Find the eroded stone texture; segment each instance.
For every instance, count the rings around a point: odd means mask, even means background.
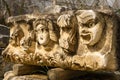
[[[16,63],[20,61],[22,62],[25,61],[20,58],[20,55],[23,59],[24,57],[27,62],[28,58],[26,56],[28,52],[29,54],[34,52],[35,48],[34,49],[35,43],[34,38],[33,27],[30,25],[32,24],[30,20],[35,19],[34,18],[33,16],[32,19],[31,18],[31,17],[25,15],[23,16],[18,16],[14,18],[12,17],[9,18],[8,21],[9,24],[7,24],[11,27],[10,32],[10,39],[9,44],[5,50],[4,49],[3,53],[6,53],[7,51],[8,55],[6,55],[6,59],[10,60],[9,59],[14,62],[15,61]],[[11,55],[13,56],[10,56]]]
[[[116,16],[112,14],[113,15],[107,15],[96,11],[90,10],[80,10],[76,12],[76,14],[78,21],[79,29],[78,27],[79,33],[79,44],[77,52],[78,55],[75,55],[73,58],[73,63],[74,61],[77,65],[80,64],[82,64],[78,66],[81,67],[79,66],[83,67],[84,66],[89,69],[89,68],[98,69],[104,69],[104,68],[108,69],[113,70],[117,68],[117,65],[116,60],[117,62],[116,53],[116,29],[118,28]]]
[[[114,70],[118,69],[117,54],[118,54],[116,48],[119,45],[116,45],[117,38],[116,33],[117,35],[118,23],[118,17],[112,13],[110,15],[105,12],[90,10],[79,10],[75,11],[70,11],[63,13],[58,17],[56,17],[52,15],[48,15],[48,14],[40,16],[26,15],[14,17],[8,19],[9,26],[11,27],[10,32],[10,36],[11,38],[8,47],[4,50],[2,54],[3,54],[4,58],[10,61],[17,63],[27,64],[43,66],[47,66],[58,67],[76,70],[88,70],[92,71],[97,70]]]
[[[4,74],[4,79],[2,80],[48,80],[48,77],[46,75],[38,74],[24,75],[19,76],[15,75],[13,71],[9,71]]]
[[[77,41],[78,38],[77,35],[78,30],[77,32],[78,26],[77,19],[73,11],[70,12],[66,14],[60,15],[60,16],[57,21],[57,23],[60,28],[60,33],[59,44],[61,48],[62,48],[65,53],[72,54],[76,54],[77,44],[78,44]]]

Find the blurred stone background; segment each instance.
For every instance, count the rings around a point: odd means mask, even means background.
[[[42,13],[45,12],[48,7],[49,9],[50,10],[52,10],[52,8],[49,8],[49,6],[52,6],[54,4],[58,5],[63,6],[71,10],[74,9],[96,9],[103,8],[112,9],[115,13],[119,15],[120,13],[120,0],[0,0],[0,80],[2,80],[3,76],[3,74],[7,71],[11,69],[11,67],[12,63],[5,62],[2,58],[1,54],[2,50],[6,47],[9,41],[9,27],[6,25],[5,20],[7,18],[11,16],[15,16],[25,14],[36,13],[40,13],[38,12]],[[101,80],[101,78],[99,79],[93,79],[96,80]],[[85,80],[90,80],[86,78]],[[82,77],[81,79],[83,80]],[[108,80],[110,79],[105,79]],[[113,78],[112,80],[114,80]]]

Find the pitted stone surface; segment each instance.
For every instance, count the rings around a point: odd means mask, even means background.
[[[118,34],[119,26],[118,17],[114,13],[108,14],[107,12],[103,13],[105,12],[98,10],[77,10],[75,11],[67,11],[60,14],[42,14],[35,16],[33,14],[29,15],[24,15],[13,17],[8,18],[8,24],[10,28],[10,39],[9,44],[2,54],[3,54],[4,59],[8,60],[12,62],[26,64],[42,66],[46,66],[59,67],[67,69],[89,71],[97,71],[101,70],[106,71],[113,71],[117,69],[118,69],[119,63],[118,65],[119,51],[119,45],[116,45],[119,39],[117,35]]]

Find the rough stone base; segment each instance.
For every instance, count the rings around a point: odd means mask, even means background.
[[[47,69],[45,72],[44,68],[45,70],[45,67],[30,65],[18,64],[14,64],[13,67],[13,71],[15,75],[19,76],[20,74],[20,76],[23,75],[35,74],[38,73],[36,74],[41,74],[42,73],[47,74]]]
[[[48,71],[48,76],[49,80],[120,80],[120,72],[119,71],[113,72],[102,72],[104,71],[98,72],[94,72],[82,71],[78,71],[66,70],[58,68],[54,68],[56,69],[52,69]]]
[[[7,70],[8,71],[12,70],[12,67],[13,63],[9,62],[5,62],[0,54],[0,80],[3,80],[4,74]]]
[[[48,79],[46,75],[38,74],[25,75],[21,76],[16,76],[13,71],[9,71],[5,73],[4,78],[3,80],[48,80]]]
[[[120,73],[119,71],[115,72],[79,72],[67,70],[62,69],[58,68],[54,68],[56,69],[52,69],[48,71],[47,75],[39,74],[22,75],[20,76],[15,75],[13,71],[9,71],[4,74],[4,79],[2,80],[120,80]]]
[[[80,76],[82,76],[86,74],[86,72],[84,72],[76,70],[65,70],[61,68],[56,68],[52,69],[47,72],[48,76],[49,79],[52,80],[69,80],[74,79]]]

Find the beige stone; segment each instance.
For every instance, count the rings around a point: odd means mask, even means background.
[[[48,77],[46,75],[38,74],[27,75],[19,76],[13,75],[15,74],[11,71],[7,72],[6,72],[4,76],[4,79],[2,80],[48,80]]]
[[[51,80],[69,80],[77,78],[80,76],[82,76],[88,73],[84,72],[83,72],[76,70],[67,70],[60,68],[55,68],[50,70],[49,70],[47,74],[48,74],[48,78]],[[73,76],[73,74],[74,74],[74,75]]]
[[[41,16],[35,17],[34,18],[32,14],[31,16],[26,15],[9,18],[8,17],[8,21],[10,28],[10,36],[11,38],[8,46],[2,53],[5,59],[13,62],[18,63],[33,65],[44,66],[60,67],[62,68],[76,70],[99,71],[103,70],[108,71],[113,71],[119,68],[119,45],[117,45],[117,43],[119,44],[118,38],[119,40],[118,31],[119,30],[118,21],[119,21],[117,15],[116,15],[110,11],[112,13],[110,14],[109,14],[103,11],[87,10],[78,10],[76,11],[70,11],[63,13],[58,17],[54,17],[51,15],[46,14]]]
[[[13,67],[13,73],[17,76],[23,75],[32,74],[39,73],[43,71],[45,73],[44,67],[32,65],[18,64],[14,64]]]
[[[48,80],[47,76],[43,75],[25,75],[23,76],[16,76],[11,78],[10,80]]]
[[[4,79],[2,80],[9,80],[11,76],[12,77],[17,76],[12,72],[14,71],[9,71],[4,74]]]

